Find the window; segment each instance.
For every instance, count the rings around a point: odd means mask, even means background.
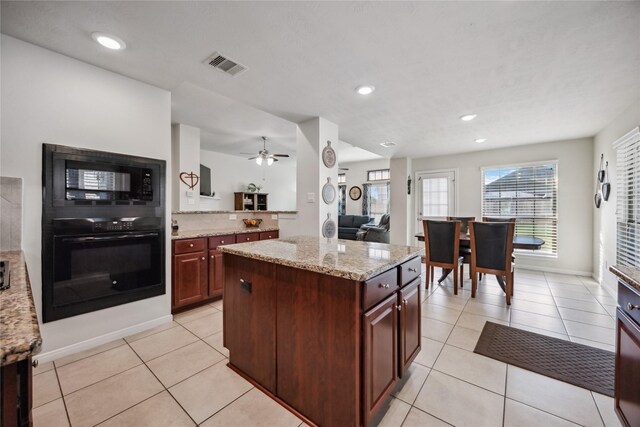
[[[455,179],[455,171],[443,171],[441,172],[427,172],[418,174],[418,192],[419,220],[423,218],[445,218],[450,215],[454,215],[455,191],[454,183]],[[417,227],[421,228],[423,224],[419,223]]]
[[[344,173],[340,173],[342,174],[338,174],[338,184],[342,184],[346,183],[346,174]]]
[[[640,128],[636,128],[618,140],[614,145],[616,150],[617,168],[617,234],[616,253],[617,263],[622,265],[636,267],[640,266],[640,161]]]
[[[338,215],[345,215],[346,213],[346,185],[338,185]]]
[[[378,170],[372,170],[367,172],[367,180],[370,181],[374,181],[389,180],[390,178],[390,170],[388,169],[382,169]]]
[[[557,256],[558,219],[557,214],[557,162],[551,161],[542,163],[517,166],[506,166],[487,168],[482,168],[482,215],[488,217],[499,217],[516,218],[515,235],[539,237],[546,242],[541,249],[534,253],[544,255]]]
[[[363,205],[366,209],[365,215],[368,215],[372,217],[377,221],[385,214],[389,213],[390,194],[389,190],[390,186],[388,181],[383,183],[363,184]]]

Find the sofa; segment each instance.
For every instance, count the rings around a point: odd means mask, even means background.
[[[356,235],[362,225],[369,224],[374,219],[368,216],[355,215],[340,215],[338,218],[338,239],[356,240]]]

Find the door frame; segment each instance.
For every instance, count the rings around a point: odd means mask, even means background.
[[[453,189],[454,193],[453,202],[453,213],[451,216],[458,216],[459,196],[459,187],[458,183],[459,179],[459,168],[447,168],[445,169],[438,169],[415,171],[414,174],[414,198],[413,211],[412,215],[414,219],[415,229],[414,233],[422,231],[422,229],[419,224],[418,199],[419,197],[418,192],[420,188],[419,185],[419,175],[426,174],[449,173],[453,173]]]

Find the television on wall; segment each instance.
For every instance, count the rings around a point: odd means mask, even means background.
[[[212,192],[211,187],[211,169],[201,164],[200,165],[200,195],[211,196]]]

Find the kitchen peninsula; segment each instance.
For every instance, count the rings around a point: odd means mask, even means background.
[[[366,426],[380,418],[392,390],[420,350],[421,324],[420,249],[412,247],[311,237],[294,237],[284,239],[260,241],[220,247],[224,265],[224,342],[230,353],[229,366],[312,425],[334,426],[339,425]]]

